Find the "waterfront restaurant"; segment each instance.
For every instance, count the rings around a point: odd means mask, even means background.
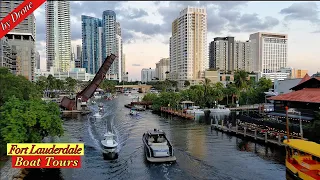
[[[268,98],[268,100],[274,100],[274,112],[268,113],[268,115],[274,118],[279,118],[279,120],[285,120],[286,114],[285,106],[288,106],[289,108],[294,110],[294,113],[288,113],[289,120],[293,120],[292,122],[299,123],[300,119],[305,123],[309,122],[314,119],[317,111],[320,111],[320,77],[316,77],[312,78],[307,74],[297,85],[291,88],[292,92],[275,96]]]

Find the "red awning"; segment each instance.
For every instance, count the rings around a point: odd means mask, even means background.
[[[314,103],[320,103],[320,88],[306,88],[298,91],[294,91],[289,93],[283,94],[276,96],[274,96],[266,99],[270,100],[287,101],[305,102]]]

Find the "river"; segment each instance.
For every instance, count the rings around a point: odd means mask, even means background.
[[[128,115],[129,110],[123,106],[131,101],[131,97],[120,95],[118,98],[111,101],[103,101],[106,109],[104,117],[100,120],[93,120],[92,114],[81,118],[65,120],[64,127],[66,131],[65,135],[68,141],[77,142],[83,142],[85,145],[85,154],[82,158],[82,167],[78,169],[58,169],[48,170],[44,172],[36,171],[31,172],[25,179],[59,179],[92,180],[121,179],[154,180],[161,179],[206,179],[229,180],[265,180],[274,179],[279,180],[286,179],[286,173],[284,163],[284,154],[283,149],[267,147],[224,134],[211,129],[209,125],[202,123],[176,118],[167,118],[154,114],[149,111],[141,112],[140,118],[134,118]],[[174,148],[177,162],[173,164],[149,164],[145,161],[142,140],[142,135],[146,130],[155,128],[165,130]],[[114,130],[120,143],[118,159],[111,161],[104,160],[101,152],[100,141],[107,128]],[[97,111],[97,106],[91,106]]]

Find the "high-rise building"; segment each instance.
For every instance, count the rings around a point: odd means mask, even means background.
[[[9,42],[7,38],[5,37],[0,39],[0,67],[5,67],[11,70],[12,70],[12,54],[11,45],[10,47]]]
[[[21,75],[27,78],[28,80],[33,81],[35,72],[34,73],[35,67],[35,36],[36,32],[35,31],[36,27],[34,14],[32,13],[18,25],[8,33],[6,35],[7,38],[12,51],[12,56],[11,69],[14,74]],[[6,16],[23,2],[22,0],[14,1],[5,1],[1,0],[0,3],[0,19],[2,19]]]
[[[50,67],[54,67],[55,71],[60,71],[65,72],[70,70],[71,54],[71,42],[70,19],[70,1],[47,1],[46,4],[46,45],[47,67],[47,71],[50,71]]]
[[[251,34],[249,38],[251,42],[252,48],[253,71],[265,73],[274,73],[278,71],[283,67],[287,67],[288,55],[288,35],[284,34],[271,33],[263,32],[256,32],[258,33]]]
[[[125,60],[126,62],[125,55],[126,54],[123,54],[122,59],[121,71],[123,76],[122,77],[122,81],[125,81],[126,77],[125,79],[126,76],[126,72],[127,74],[125,66],[126,65]]]
[[[36,55],[35,59],[36,63],[36,69],[41,69],[40,62],[40,54],[37,50],[35,57]]]
[[[119,48],[118,49],[117,36],[117,30],[116,13],[111,10],[107,10],[103,12],[102,18],[103,36],[102,40],[103,40],[102,44],[103,50],[103,59],[104,59],[109,55],[112,53],[114,54],[118,54]],[[118,56],[114,61],[106,75],[106,78],[110,80],[120,80],[119,67],[119,61],[121,61],[121,58],[120,60]]]
[[[210,43],[209,52],[209,67],[212,69],[218,69],[222,72],[231,72],[237,70],[243,70],[251,72],[252,70],[252,63],[250,43],[249,41],[245,42],[237,41],[235,41],[234,37],[217,37]]]
[[[208,58],[207,43],[207,14],[205,8],[201,8],[187,7],[181,11],[179,17],[173,21],[172,26],[172,35],[170,38],[170,79],[178,81],[178,87],[184,87],[184,83],[187,79],[191,84],[198,84],[202,80],[204,71],[208,68],[209,64]]]
[[[76,59],[79,59],[80,61],[82,54],[81,56],[82,52],[81,45],[77,45],[76,48]]]
[[[152,68],[146,69],[148,68],[143,68],[141,71],[141,82],[144,83],[152,81],[155,77],[156,76],[155,73],[155,69],[150,69]]]
[[[163,81],[167,79],[167,73],[171,72],[170,71],[170,59],[168,58],[163,58],[157,63],[156,64],[155,74],[157,79],[158,77],[158,80]]]
[[[98,18],[83,15],[81,16],[82,22],[82,67],[86,69],[87,73],[93,74],[97,73],[101,65],[101,59],[102,55],[101,46],[101,32],[99,32],[99,29],[102,25],[102,20]]]
[[[123,48],[123,42],[121,36],[121,27],[119,22],[116,22],[117,45],[117,49],[118,67],[116,67],[116,71],[117,70],[119,75],[118,76],[118,80],[119,82],[122,81],[123,78],[122,78],[125,74],[124,67],[122,67],[124,61]]]

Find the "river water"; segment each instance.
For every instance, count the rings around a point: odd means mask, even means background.
[[[176,118],[159,116],[148,111],[142,112],[139,118],[134,118],[128,115],[129,111],[124,105],[131,102],[131,97],[120,95],[118,98],[111,101],[102,101],[105,105],[105,116],[100,120],[96,120],[92,118],[92,114],[81,118],[65,120],[64,125],[66,132],[65,138],[73,142],[83,142],[85,145],[85,156],[82,157],[82,167],[79,169],[46,170],[45,172],[35,171],[31,172],[25,179],[60,179],[89,180],[126,179],[148,180],[177,179],[206,179],[229,180],[267,180],[271,179],[278,180],[286,179],[286,173],[284,163],[284,153],[283,149],[267,147],[224,134],[211,129],[209,125],[202,123]],[[146,130],[155,128],[165,130],[174,148],[177,162],[173,164],[148,164],[145,160],[142,139],[142,135]],[[118,159],[110,161],[103,159],[99,142],[107,129],[113,129],[120,143]],[[95,106],[91,106],[96,111],[99,109]]]

